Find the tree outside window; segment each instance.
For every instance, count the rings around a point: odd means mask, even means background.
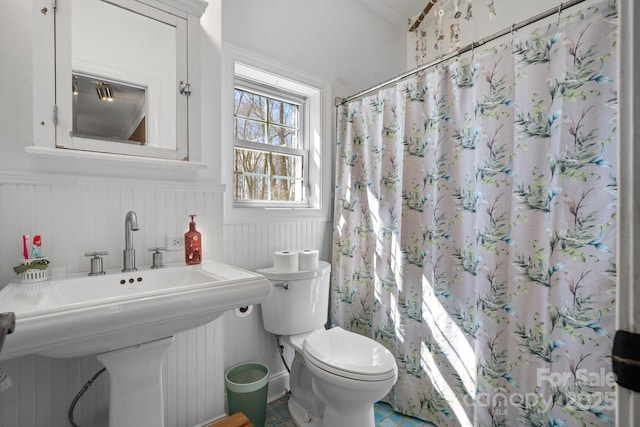
[[[291,100],[274,97],[236,86],[234,93],[234,200],[239,201],[301,202],[305,201],[303,172],[306,153],[304,149],[300,130],[301,104]]]

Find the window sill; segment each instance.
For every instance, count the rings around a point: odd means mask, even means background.
[[[224,224],[269,223],[306,221],[330,221],[330,216],[327,209],[317,208],[291,207],[293,208],[279,207],[233,207],[225,210]]]

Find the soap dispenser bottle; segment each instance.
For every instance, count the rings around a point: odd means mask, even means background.
[[[194,219],[196,215],[188,215],[192,218],[189,224],[189,230],[185,233],[184,237],[185,247],[185,263],[188,265],[193,265],[200,264],[202,260],[202,250],[201,233],[196,230],[196,225]]]

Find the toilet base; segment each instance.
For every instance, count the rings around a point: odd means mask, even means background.
[[[301,427],[322,427],[322,419],[317,417],[312,416],[297,402],[291,396],[288,401],[288,408],[290,416],[296,426]]]
[[[371,408],[359,414],[350,414],[350,420],[346,421],[342,415],[336,413],[326,412],[322,418],[312,416],[297,402],[293,399],[289,397],[288,406],[289,414],[294,423],[298,427],[334,427],[343,425],[351,427],[371,427],[375,426],[374,409],[372,404]]]

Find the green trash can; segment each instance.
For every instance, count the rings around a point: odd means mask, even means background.
[[[225,379],[227,395],[228,410],[229,416],[237,412],[241,412],[257,427],[264,427],[265,423],[267,402],[268,382],[269,372],[268,367],[260,363],[243,363],[230,368],[225,375]]]

